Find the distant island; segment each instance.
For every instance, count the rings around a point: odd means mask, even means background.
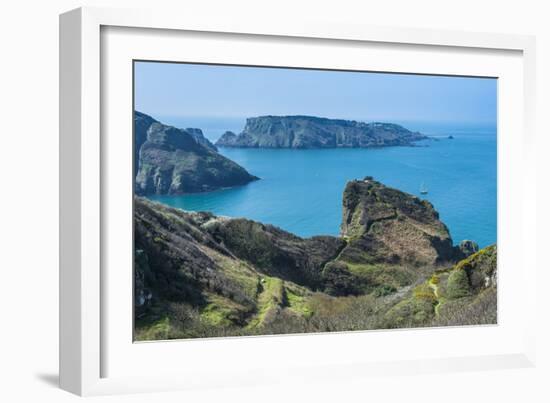
[[[134,161],[135,183],[135,192],[140,195],[155,194],[177,194],[203,192],[216,190],[222,188],[244,185],[259,178],[250,174],[241,166],[218,153],[215,145],[205,138],[201,130],[193,128],[181,129],[163,124],[146,114],[135,111],[134,116],[135,138]]]
[[[243,218],[220,217],[208,212],[188,212],[152,202],[142,197],[135,197],[135,303],[136,339],[141,340],[380,329],[428,326],[469,325],[497,323],[497,250],[495,245],[480,250],[473,241],[465,241],[454,247],[448,230],[431,203],[366,177],[348,182],[343,191],[341,236],[320,236],[302,238],[274,226]]]
[[[180,194],[206,192],[231,187],[245,185],[260,178],[251,174],[244,168],[219,153],[217,147],[272,148],[312,149],[319,148],[362,148],[396,146],[412,146],[415,142],[429,137],[417,132],[413,132],[397,124],[376,122],[371,123],[306,116],[264,116],[247,119],[244,129],[239,135],[229,131],[225,132],[215,145],[210,142],[199,128],[189,128],[183,129],[163,124],[145,113],[134,111],[135,140],[134,159],[135,191],[138,195],[161,194]]]
[[[262,116],[247,119],[243,130],[239,135],[229,131],[225,132],[215,144],[221,147],[256,148],[287,148],[304,149],[327,148],[363,148],[397,146],[412,146],[417,141],[429,138],[418,132],[413,132],[399,125],[391,123],[374,122],[368,123],[350,120],[332,119],[310,116]]]

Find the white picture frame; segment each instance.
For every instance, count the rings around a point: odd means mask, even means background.
[[[122,314],[128,305],[116,305],[109,296],[115,286],[126,287],[118,292],[131,293],[132,283],[126,272],[116,278],[109,269],[111,259],[126,259],[122,252],[113,252],[107,240],[131,232],[131,218],[115,205],[126,198],[131,187],[129,172],[131,161],[123,158],[115,168],[111,160],[113,150],[125,150],[130,156],[127,107],[131,77],[125,78],[128,60],[135,58],[169,58],[175,43],[191,32],[190,49],[199,49],[191,41],[214,35],[214,41],[229,41],[237,36],[243,48],[266,41],[291,53],[293,40],[304,50],[314,41],[335,51],[348,46],[358,53],[370,47],[394,49],[379,61],[379,71],[388,71],[402,52],[422,52],[433,67],[428,68],[416,59],[409,67],[401,67],[401,72],[497,76],[505,81],[499,96],[505,97],[499,112],[499,133],[506,133],[499,142],[499,313],[513,304],[507,304],[506,275],[501,276],[500,265],[521,267],[521,276],[535,278],[537,267],[534,254],[528,253],[527,234],[537,234],[533,191],[535,184],[534,135],[535,47],[534,38],[528,36],[374,27],[310,21],[290,22],[238,19],[215,20],[158,11],[82,8],[60,15],[60,383],[62,388],[80,395],[126,393],[276,382],[294,382],[298,373],[301,380],[325,380],[385,373],[390,375],[447,371],[529,367],[535,363],[535,294],[523,290],[521,306],[528,315],[514,314],[496,327],[357,332],[344,334],[283,336],[145,343],[139,349],[124,335],[129,331]],[[375,356],[374,351],[359,353],[346,361],[328,353],[321,361],[313,355],[312,347],[325,346],[329,352],[345,340],[342,352],[352,354],[352,348],[367,340],[398,345],[407,339],[414,343],[445,338],[453,339],[484,338],[488,343],[466,355],[461,349],[445,350],[444,344],[435,352],[420,351],[406,355],[397,348],[392,355]],[[136,369],[136,362],[162,364],[166,371],[154,374]],[[249,64],[270,64],[269,58],[259,50],[244,58]],[[310,60],[295,53],[298,65],[324,63],[312,50]],[[287,347],[301,353],[293,362],[278,360]],[[252,357],[270,352],[271,368],[263,368]],[[193,61],[223,61],[231,56],[218,55],[213,59],[196,52]],[[498,67],[484,68],[484,57],[502,60]],[[136,35],[142,35],[139,56],[130,42]],[[184,364],[168,358],[179,354],[189,357]],[[470,55],[472,62],[458,62],[463,55]],[[114,129],[119,129],[128,136],[114,137]],[[211,369],[217,355],[220,362],[215,371]],[[206,358],[206,365],[199,365],[198,355]],[[487,351],[490,338],[498,338]],[[439,59],[441,64],[436,63],[438,53],[448,55]],[[347,64],[359,59],[352,55]],[[126,176],[129,182],[120,186]]]

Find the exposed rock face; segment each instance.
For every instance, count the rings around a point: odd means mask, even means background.
[[[216,147],[205,138],[200,129],[180,129],[162,124],[149,116],[139,112],[135,112],[135,153],[136,185],[135,189],[137,194],[177,194],[210,191],[225,187],[244,185],[258,178],[250,174],[243,168],[234,162],[217,153]]]
[[[371,123],[306,116],[263,116],[247,119],[244,130],[238,135],[227,131],[215,144],[224,147],[269,148],[357,148],[412,145],[416,141],[428,138],[417,132],[412,132],[397,124],[375,122]]]
[[[479,251],[479,247],[477,243],[471,240],[464,240],[459,243],[458,248],[458,249],[464,258],[469,256]]]
[[[147,140],[147,132],[150,126],[154,123],[158,123],[155,119],[147,115],[137,111],[134,111],[134,174],[137,174],[140,160],[139,153],[142,146]]]
[[[225,146],[225,144],[230,144],[237,143],[238,141],[238,135],[231,131],[227,131],[217,140],[216,144],[220,145]]]
[[[343,219],[341,227],[342,236],[348,239],[348,245],[341,254],[342,260],[358,263],[410,263],[418,265],[431,265],[451,260],[455,252],[447,227],[439,220],[439,216],[432,204],[415,196],[385,186],[369,177],[362,180],[348,182],[343,197]]]
[[[185,131],[191,135],[195,140],[198,143],[213,151],[218,151],[216,146],[209,141],[204,135],[201,129],[197,128],[186,128]]]

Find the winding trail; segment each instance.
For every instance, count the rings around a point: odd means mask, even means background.
[[[433,291],[437,302],[435,306],[434,307],[435,316],[438,317],[439,315],[439,309],[441,305],[440,297],[439,292],[439,288],[437,284],[432,281],[432,279],[431,278],[428,282],[429,286]]]

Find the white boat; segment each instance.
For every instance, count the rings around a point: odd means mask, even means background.
[[[424,182],[423,182],[420,187],[420,194],[426,194],[428,193],[428,189],[425,184]]]

